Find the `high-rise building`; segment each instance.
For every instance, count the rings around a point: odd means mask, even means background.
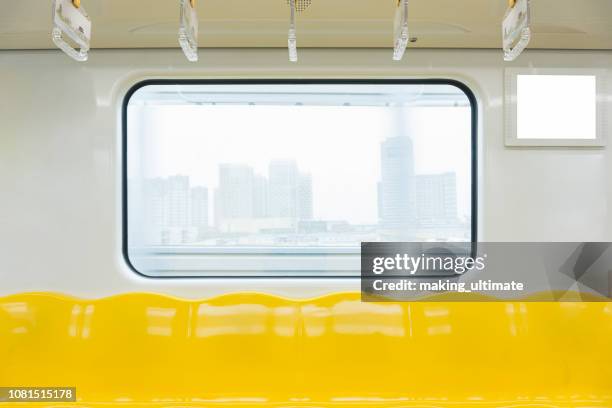
[[[189,177],[176,175],[166,178],[147,179],[144,183],[144,214],[143,218],[145,221],[143,235],[145,242],[149,244],[171,244],[191,242],[195,237],[194,231],[191,225],[190,203],[190,186]]]
[[[256,218],[263,218],[268,217],[268,182],[266,178],[259,175],[255,175],[253,182],[253,216]]]
[[[381,178],[378,188],[379,196],[378,200],[379,206],[380,226],[386,236],[391,239],[409,239],[413,237],[416,228],[414,156],[412,140],[407,136],[401,136],[388,138],[381,143]]]
[[[289,218],[293,219],[297,218],[297,203],[298,181],[299,175],[297,165],[295,161],[287,160],[276,160],[269,163],[269,197],[268,201],[269,209],[269,216],[276,218]]]
[[[313,219],[313,206],[312,179],[310,175],[300,174],[296,162],[289,160],[279,160],[269,163],[269,178],[257,175],[250,166],[241,164],[222,164],[219,168],[219,183],[215,193],[215,226],[222,232],[251,232],[257,230],[287,229],[291,230],[297,227],[297,221]]]
[[[291,160],[276,160],[269,163],[268,204],[268,216],[276,218],[288,218],[294,220],[307,220],[313,218],[313,205],[312,176],[305,174],[301,174],[295,161]]]
[[[429,226],[452,225],[457,223],[457,201],[456,176],[454,172],[447,172],[447,173],[416,176],[416,210],[418,221],[421,226]]]
[[[197,229],[198,235],[202,236],[209,228],[208,211],[209,213],[208,190],[206,187],[193,187],[191,190],[191,225]]]
[[[253,198],[254,186],[254,175],[253,170],[250,166],[242,164],[219,164],[219,184],[216,190],[215,205],[215,220],[217,225],[227,219],[246,218],[253,218],[254,214],[254,202]]]
[[[165,196],[166,189],[165,186],[165,179],[159,178],[155,178],[151,179],[146,179],[143,184],[143,217],[144,221],[142,225],[146,228],[155,226],[160,227],[164,226],[166,223]]]
[[[312,180],[312,176],[309,174],[300,174],[298,182],[297,208],[298,220],[311,220],[313,217],[313,201]]]
[[[189,177],[176,175],[167,178],[165,184],[165,210],[167,211],[166,216],[165,225],[175,227],[187,227],[189,224]]]

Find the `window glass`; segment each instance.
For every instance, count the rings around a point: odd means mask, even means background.
[[[453,85],[433,84],[270,84],[163,84],[142,86],[130,97],[126,111],[125,155],[127,258],[137,271],[152,276],[289,275],[358,275],[360,243],[368,241],[470,241],[472,237],[472,107],[465,93]]]

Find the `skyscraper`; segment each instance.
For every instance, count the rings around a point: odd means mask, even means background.
[[[309,220],[313,218],[313,201],[312,180],[312,176],[309,174],[300,174],[299,176],[297,202],[297,211],[299,220]]]
[[[419,224],[423,226],[429,226],[452,225],[457,223],[457,201],[456,178],[455,173],[447,172],[447,173],[416,176],[416,210]]]
[[[254,214],[254,202],[253,198],[254,182],[254,175],[253,170],[250,166],[242,164],[219,164],[219,183],[216,191],[215,206],[215,221],[217,225],[227,219],[246,218],[252,218]]]
[[[208,213],[209,209],[208,196],[208,189],[205,187],[195,187],[191,189],[191,225],[197,229],[199,237],[201,236],[209,229]]]
[[[391,239],[411,239],[414,235],[416,224],[415,201],[415,184],[414,157],[412,140],[407,136],[398,136],[385,139],[381,144],[381,179],[378,187],[379,197],[378,201],[379,205],[380,225],[384,235]]]
[[[190,186],[189,177],[177,175],[166,178],[146,179],[144,185],[144,194],[145,202],[143,219],[145,220],[144,241],[149,244],[170,244],[191,242],[195,237],[190,222]]]
[[[307,220],[313,218],[313,204],[312,177],[307,174],[300,174],[295,160],[276,160],[269,163],[268,206],[268,213],[270,217],[281,218],[289,218],[295,220]]]
[[[307,220],[313,217],[312,192],[312,179],[310,175],[300,174],[296,162],[289,160],[280,160],[269,163],[269,178],[257,175],[250,166],[241,164],[222,164],[219,168],[219,184],[215,192],[215,225],[221,232],[250,232],[258,230],[286,229],[291,230],[297,227],[297,220]]]
[[[293,219],[297,218],[297,202],[298,180],[298,169],[295,161],[287,160],[276,160],[269,163],[269,216],[277,218],[289,218]]]
[[[178,176],[172,176],[167,178],[165,184],[165,210],[167,211],[166,215],[165,226],[178,227],[187,227],[189,223],[189,177],[177,175]]]
[[[268,182],[266,178],[259,175],[255,175],[253,183],[253,216],[256,218],[264,218],[268,216]]]
[[[143,211],[144,227],[150,230],[150,227],[160,227],[165,226],[166,222],[165,197],[166,188],[165,187],[165,179],[159,178],[154,178],[152,179],[146,179],[143,184],[143,194],[144,200]]]

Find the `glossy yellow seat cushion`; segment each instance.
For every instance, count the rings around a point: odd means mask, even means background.
[[[292,300],[257,294],[234,294],[201,301],[190,301],[152,294],[128,294],[96,300],[85,300],[50,294],[22,294],[0,298],[0,386],[77,386],[78,404],[83,406],[151,403],[156,406],[320,406],[427,407],[466,406],[557,406],[612,407],[612,303],[360,303],[359,294],[350,293],[305,300]]]

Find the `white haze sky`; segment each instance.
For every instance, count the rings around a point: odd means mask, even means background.
[[[205,186],[209,188],[209,203],[214,202],[210,196],[218,183],[218,164],[223,163],[244,163],[252,166],[256,173],[267,176],[268,163],[275,159],[295,159],[301,172],[311,173],[313,181],[314,215],[316,219],[333,220],[346,220],[355,224],[373,224],[377,222],[377,183],[380,178],[380,143],[386,138],[406,132],[413,138],[416,174],[431,174],[453,171],[457,174],[459,216],[467,216],[470,212],[470,111],[468,107],[413,107],[398,114],[399,108],[360,106],[277,106],[255,105],[182,105],[129,106],[129,178],[165,177],[178,174],[190,176],[191,186]]]

